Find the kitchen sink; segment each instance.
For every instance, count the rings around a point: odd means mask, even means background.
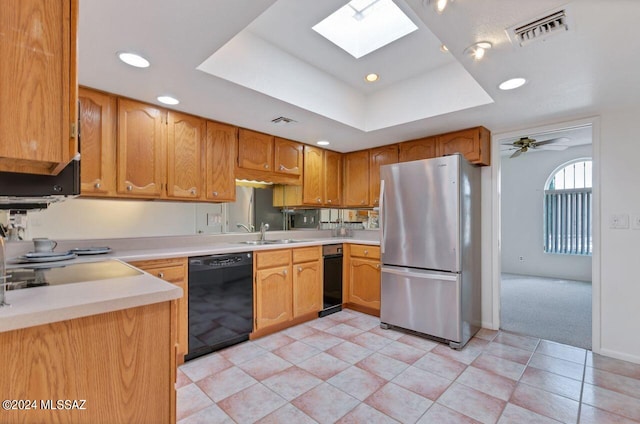
[[[282,244],[295,243],[299,242],[303,242],[303,240],[287,239],[280,239],[276,240],[250,240],[239,242],[243,244],[256,245],[261,245]]]

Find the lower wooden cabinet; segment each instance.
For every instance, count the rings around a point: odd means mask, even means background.
[[[183,292],[183,297],[174,301],[176,303],[177,335],[177,363],[181,365],[184,361],[184,357],[188,352],[188,262],[187,258],[175,258],[169,259],[154,260],[131,262],[130,264],[155,276],[182,288]]]
[[[255,323],[252,338],[268,334],[316,317],[318,312],[322,309],[322,263],[321,246],[308,247],[291,249],[283,249],[255,252],[254,261],[254,311]]]
[[[381,278],[380,265],[380,248],[377,246],[350,244],[345,244],[345,256],[344,283],[343,296],[346,300],[346,306],[356,310],[378,316],[380,312],[380,284]]]
[[[174,302],[162,302],[143,306],[0,333],[0,353],[3,368],[0,389],[3,399],[35,400],[38,406],[29,410],[0,411],[0,422],[5,423],[176,423],[176,395],[175,334],[173,322]],[[77,400],[78,409],[55,408],[58,400]],[[49,408],[42,407],[42,402],[53,401]]]

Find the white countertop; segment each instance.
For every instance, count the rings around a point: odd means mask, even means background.
[[[183,293],[179,287],[144,273],[138,276],[83,282],[61,285],[36,287],[6,292],[6,301],[12,306],[0,308],[0,332],[7,331],[103,313],[181,298]],[[350,243],[378,245],[377,232],[361,232],[352,238],[331,238],[327,232],[267,232],[267,240],[284,239],[295,239],[295,243],[256,245],[241,243],[246,240],[257,240],[256,234],[230,234],[214,236],[154,237],[127,239],[79,240],[58,241],[57,251],[64,251],[77,247],[108,246],[113,249],[109,254],[81,256],[72,260],[57,262],[61,265],[115,259],[124,262],[264,250],[280,249],[339,243]],[[8,268],[16,268],[25,265],[16,263],[15,258],[33,249],[33,244],[26,242],[7,243]]]

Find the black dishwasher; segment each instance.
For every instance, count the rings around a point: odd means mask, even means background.
[[[189,258],[188,282],[189,318],[189,351],[184,360],[189,360],[222,348],[248,340],[253,327],[253,256],[251,252],[225,254],[194,257]]]
[[[343,261],[343,248],[342,244],[323,245],[323,264],[324,268],[323,277],[323,309],[319,312],[319,316],[322,317],[342,310],[342,296],[343,288],[342,283]]]

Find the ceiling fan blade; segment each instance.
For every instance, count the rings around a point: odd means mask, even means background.
[[[510,157],[510,158],[514,158],[518,156],[522,153],[523,150],[521,149],[519,149],[515,151]]]
[[[565,137],[561,137],[559,138],[551,139],[543,141],[538,142],[534,142],[536,146],[540,146],[554,143],[563,142],[568,142],[569,140],[569,138]]]

